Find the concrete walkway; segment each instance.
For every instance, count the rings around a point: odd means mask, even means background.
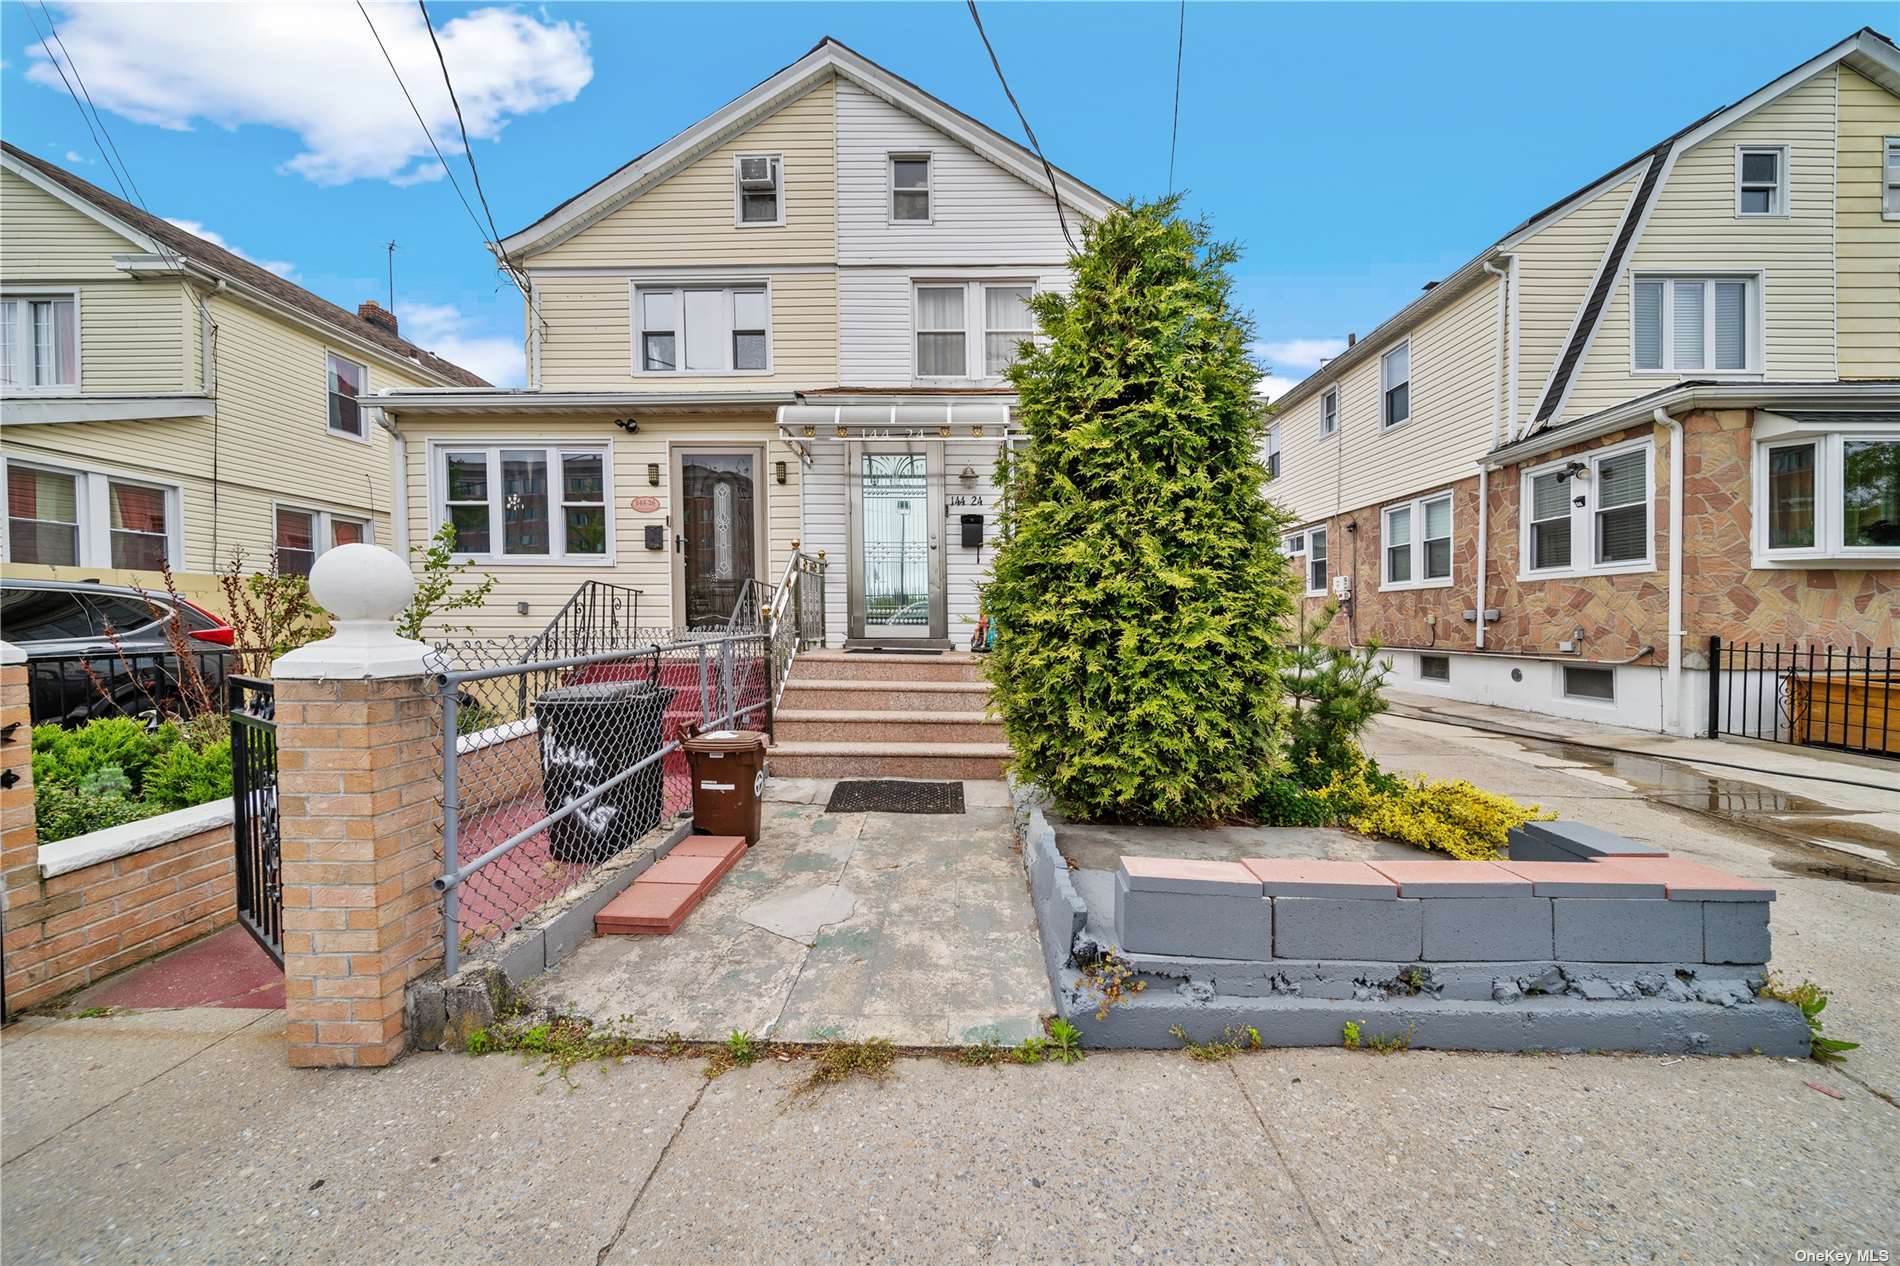
[[[987,1036],[1010,1044],[1040,1030],[1040,1018],[1054,1009],[1002,782],[965,782],[965,814],[828,813],[829,780],[775,780],[768,784],[761,838],[676,932],[666,936],[606,936],[588,940],[536,988],[536,999],[568,1013],[626,1022],[643,1037],[675,1032],[692,1039],[722,1040],[734,1029],[783,1040],[883,1036],[905,1045],[967,1044]]]

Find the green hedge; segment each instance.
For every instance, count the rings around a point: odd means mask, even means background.
[[[48,843],[227,797],[232,793],[229,736],[210,737],[167,722],[152,729],[132,718],[100,718],[70,730],[53,725],[39,725],[32,731],[36,821],[39,841]]]

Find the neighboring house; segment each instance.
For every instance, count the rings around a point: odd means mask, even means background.
[[[639,590],[639,624],[654,627],[724,624],[748,579],[777,582],[795,545],[826,556],[829,636],[865,642],[967,643],[996,531],[995,459],[1009,437],[1011,395],[1002,374],[1034,327],[1024,303],[1035,290],[1067,286],[1069,252],[1045,170],[1034,154],[829,39],[789,67],[559,206],[500,245],[532,282],[527,324],[531,387],[517,391],[390,390],[374,399],[399,432],[406,478],[398,539],[417,540],[452,522],[463,554],[501,582],[475,623],[483,634],[538,632],[588,579]],[[1071,233],[1112,205],[1105,196],[1058,171],[1055,178]]]
[[[1705,117],[1519,226],[1280,399],[1270,449],[1279,469],[1271,493],[1299,522],[1286,541],[1315,610],[1333,594],[1343,599],[1332,636],[1392,647],[1396,687],[1554,714],[1695,734],[1708,728],[1710,641],[1885,649],[1900,645],[1900,53],[1886,37],[1865,29],[1738,102]]]
[[[392,386],[481,388],[483,380],[399,338],[395,318],[372,302],[350,313],[9,143],[0,154],[0,307],[4,312],[4,459],[8,501],[4,556],[8,576],[97,579],[156,587],[167,565],[190,595],[211,596],[213,574],[241,553],[248,569],[265,569],[274,550],[282,570],[305,572],[326,548],[351,541],[391,542],[392,442],[356,397]]]

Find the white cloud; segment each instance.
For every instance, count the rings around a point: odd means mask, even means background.
[[[167,222],[288,280],[297,280],[297,267],[292,261],[261,259],[228,241],[221,234],[198,221],[184,218],[166,217]]]
[[[1272,373],[1265,373],[1256,384],[1256,393],[1265,397],[1270,401],[1276,400],[1297,384],[1299,379],[1286,377]]]
[[[70,148],[65,152],[64,161],[71,165],[88,165],[95,161],[76,150]]]
[[[1324,338],[1298,338],[1284,341],[1267,341],[1255,345],[1255,351],[1267,364],[1277,369],[1289,369],[1310,372],[1319,368],[1323,361],[1337,356],[1346,350],[1347,344],[1344,339]]]
[[[61,37],[99,106],[138,122],[185,131],[201,120],[228,129],[258,123],[294,132],[305,147],[281,166],[321,185],[376,178],[403,185],[441,178],[441,169],[360,13],[343,4],[247,4],[195,10],[193,19],[172,5],[90,4],[68,6],[59,14]],[[514,9],[490,7],[466,12],[439,25],[438,33],[472,139],[494,140],[512,116],[545,110],[572,100],[593,76],[587,33],[578,23],[541,18]],[[460,134],[429,36],[414,5],[371,5],[370,16],[443,152],[460,151]],[[31,49],[27,78],[63,92],[57,68],[43,50]]]
[[[476,374],[497,386],[520,386],[524,380],[524,351],[519,339],[485,334],[474,328],[475,323],[454,305],[420,303],[412,304],[398,303],[396,310],[401,335],[410,341]]]

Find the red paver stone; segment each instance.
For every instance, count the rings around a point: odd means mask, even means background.
[[[596,915],[596,934],[654,933],[665,934],[676,930],[699,901],[702,895],[697,885],[648,882],[644,876],[608,903]]]
[[[1369,863],[1375,870],[1398,883],[1401,898],[1476,898],[1533,896],[1532,884],[1491,862],[1450,860],[1414,860],[1397,861],[1375,860]]]
[[[1637,875],[1623,868],[1622,863],[1593,861],[1571,862],[1531,861],[1506,861],[1497,863],[1501,868],[1532,882],[1534,895],[1556,897],[1620,898],[1661,900],[1666,896],[1664,884],[1658,880]]]
[[[1399,885],[1364,861],[1317,859],[1243,859],[1241,864],[1262,882],[1265,896],[1310,897],[1357,899],[1397,899]]]
[[[675,853],[657,861],[634,882],[641,883],[687,884],[704,889],[710,888],[729,866],[725,858],[717,857],[695,856],[680,856]]]
[[[1588,866],[1613,866],[1619,870],[1666,886],[1668,899],[1682,901],[1774,901],[1776,891],[1767,885],[1732,875],[1709,866],[1679,858],[1618,857],[1612,862],[1593,859]]]
[[[743,836],[696,836],[685,837],[669,852],[668,857],[714,857],[722,860],[735,859],[745,852],[746,844]]]
[[[1122,873],[1126,875],[1130,890],[1231,895],[1261,895],[1261,883],[1242,863],[1199,860],[1124,856],[1121,860]]]

